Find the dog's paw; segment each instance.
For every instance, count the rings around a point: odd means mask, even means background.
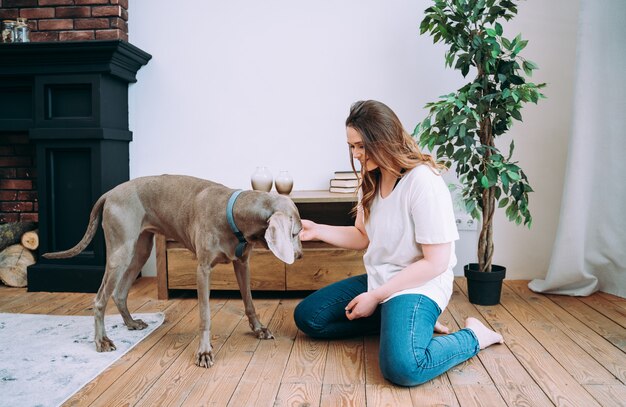
[[[135,319],[137,320],[132,320],[132,322],[131,323],[127,325],[128,330],[142,330],[149,326],[148,325],[148,324],[144,322],[144,321],[140,319]]]
[[[196,359],[195,364],[200,367],[209,368],[214,365],[214,358],[211,350],[207,352],[198,352],[196,356]]]
[[[258,339],[274,339],[274,335],[272,333],[269,329],[265,327],[260,327],[262,328],[255,329],[254,332],[256,335]]]
[[[108,338],[108,337],[104,336],[101,340],[95,339],[96,347],[97,352],[107,352],[114,351],[116,350],[116,346],[114,345],[113,341]]]

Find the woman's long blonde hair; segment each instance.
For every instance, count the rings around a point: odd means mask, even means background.
[[[354,102],[351,107],[349,115],[346,120],[346,126],[354,129],[361,135],[366,157],[376,163],[378,167],[387,170],[397,177],[401,176],[401,170],[410,170],[421,164],[426,164],[439,174],[445,167],[434,160],[432,156],[421,152],[416,142],[403,127],[396,114],[387,106],[380,102],[372,100]],[[371,204],[377,193],[380,174],[379,168],[368,173],[362,165],[360,186],[362,190],[361,206],[364,213],[364,221],[369,218]],[[349,151],[351,164],[355,174],[354,160],[351,148]],[[358,210],[358,204],[354,211]]]

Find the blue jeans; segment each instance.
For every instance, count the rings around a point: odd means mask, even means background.
[[[307,296],[295,309],[294,318],[299,329],[313,338],[331,339],[380,333],[380,349],[379,358],[381,372],[386,379],[400,386],[413,386],[427,382],[477,354],[479,350],[478,340],[470,329],[463,329],[452,334],[433,337],[434,326],[441,312],[437,304],[426,296],[419,294],[400,295],[381,304],[370,317],[348,320],[345,314],[345,307],[353,298],[367,290],[367,275],[360,275],[334,283]]]

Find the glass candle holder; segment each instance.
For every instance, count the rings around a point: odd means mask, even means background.
[[[289,172],[284,170],[280,170],[278,175],[274,181],[275,188],[278,193],[288,195],[292,191],[293,185],[293,179]]]
[[[254,190],[268,192],[272,189],[272,185],[273,181],[272,175],[268,168],[264,166],[256,167],[256,171],[251,175],[251,185]]]

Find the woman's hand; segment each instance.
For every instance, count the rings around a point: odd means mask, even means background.
[[[315,230],[318,224],[309,220],[303,219],[301,221],[302,226],[302,230],[300,232],[299,236],[301,241],[308,241],[317,239],[317,235]]]
[[[380,302],[378,298],[370,292],[365,292],[355,297],[345,308],[346,312],[346,316],[349,320],[353,320],[359,318],[367,317],[373,314]]]

